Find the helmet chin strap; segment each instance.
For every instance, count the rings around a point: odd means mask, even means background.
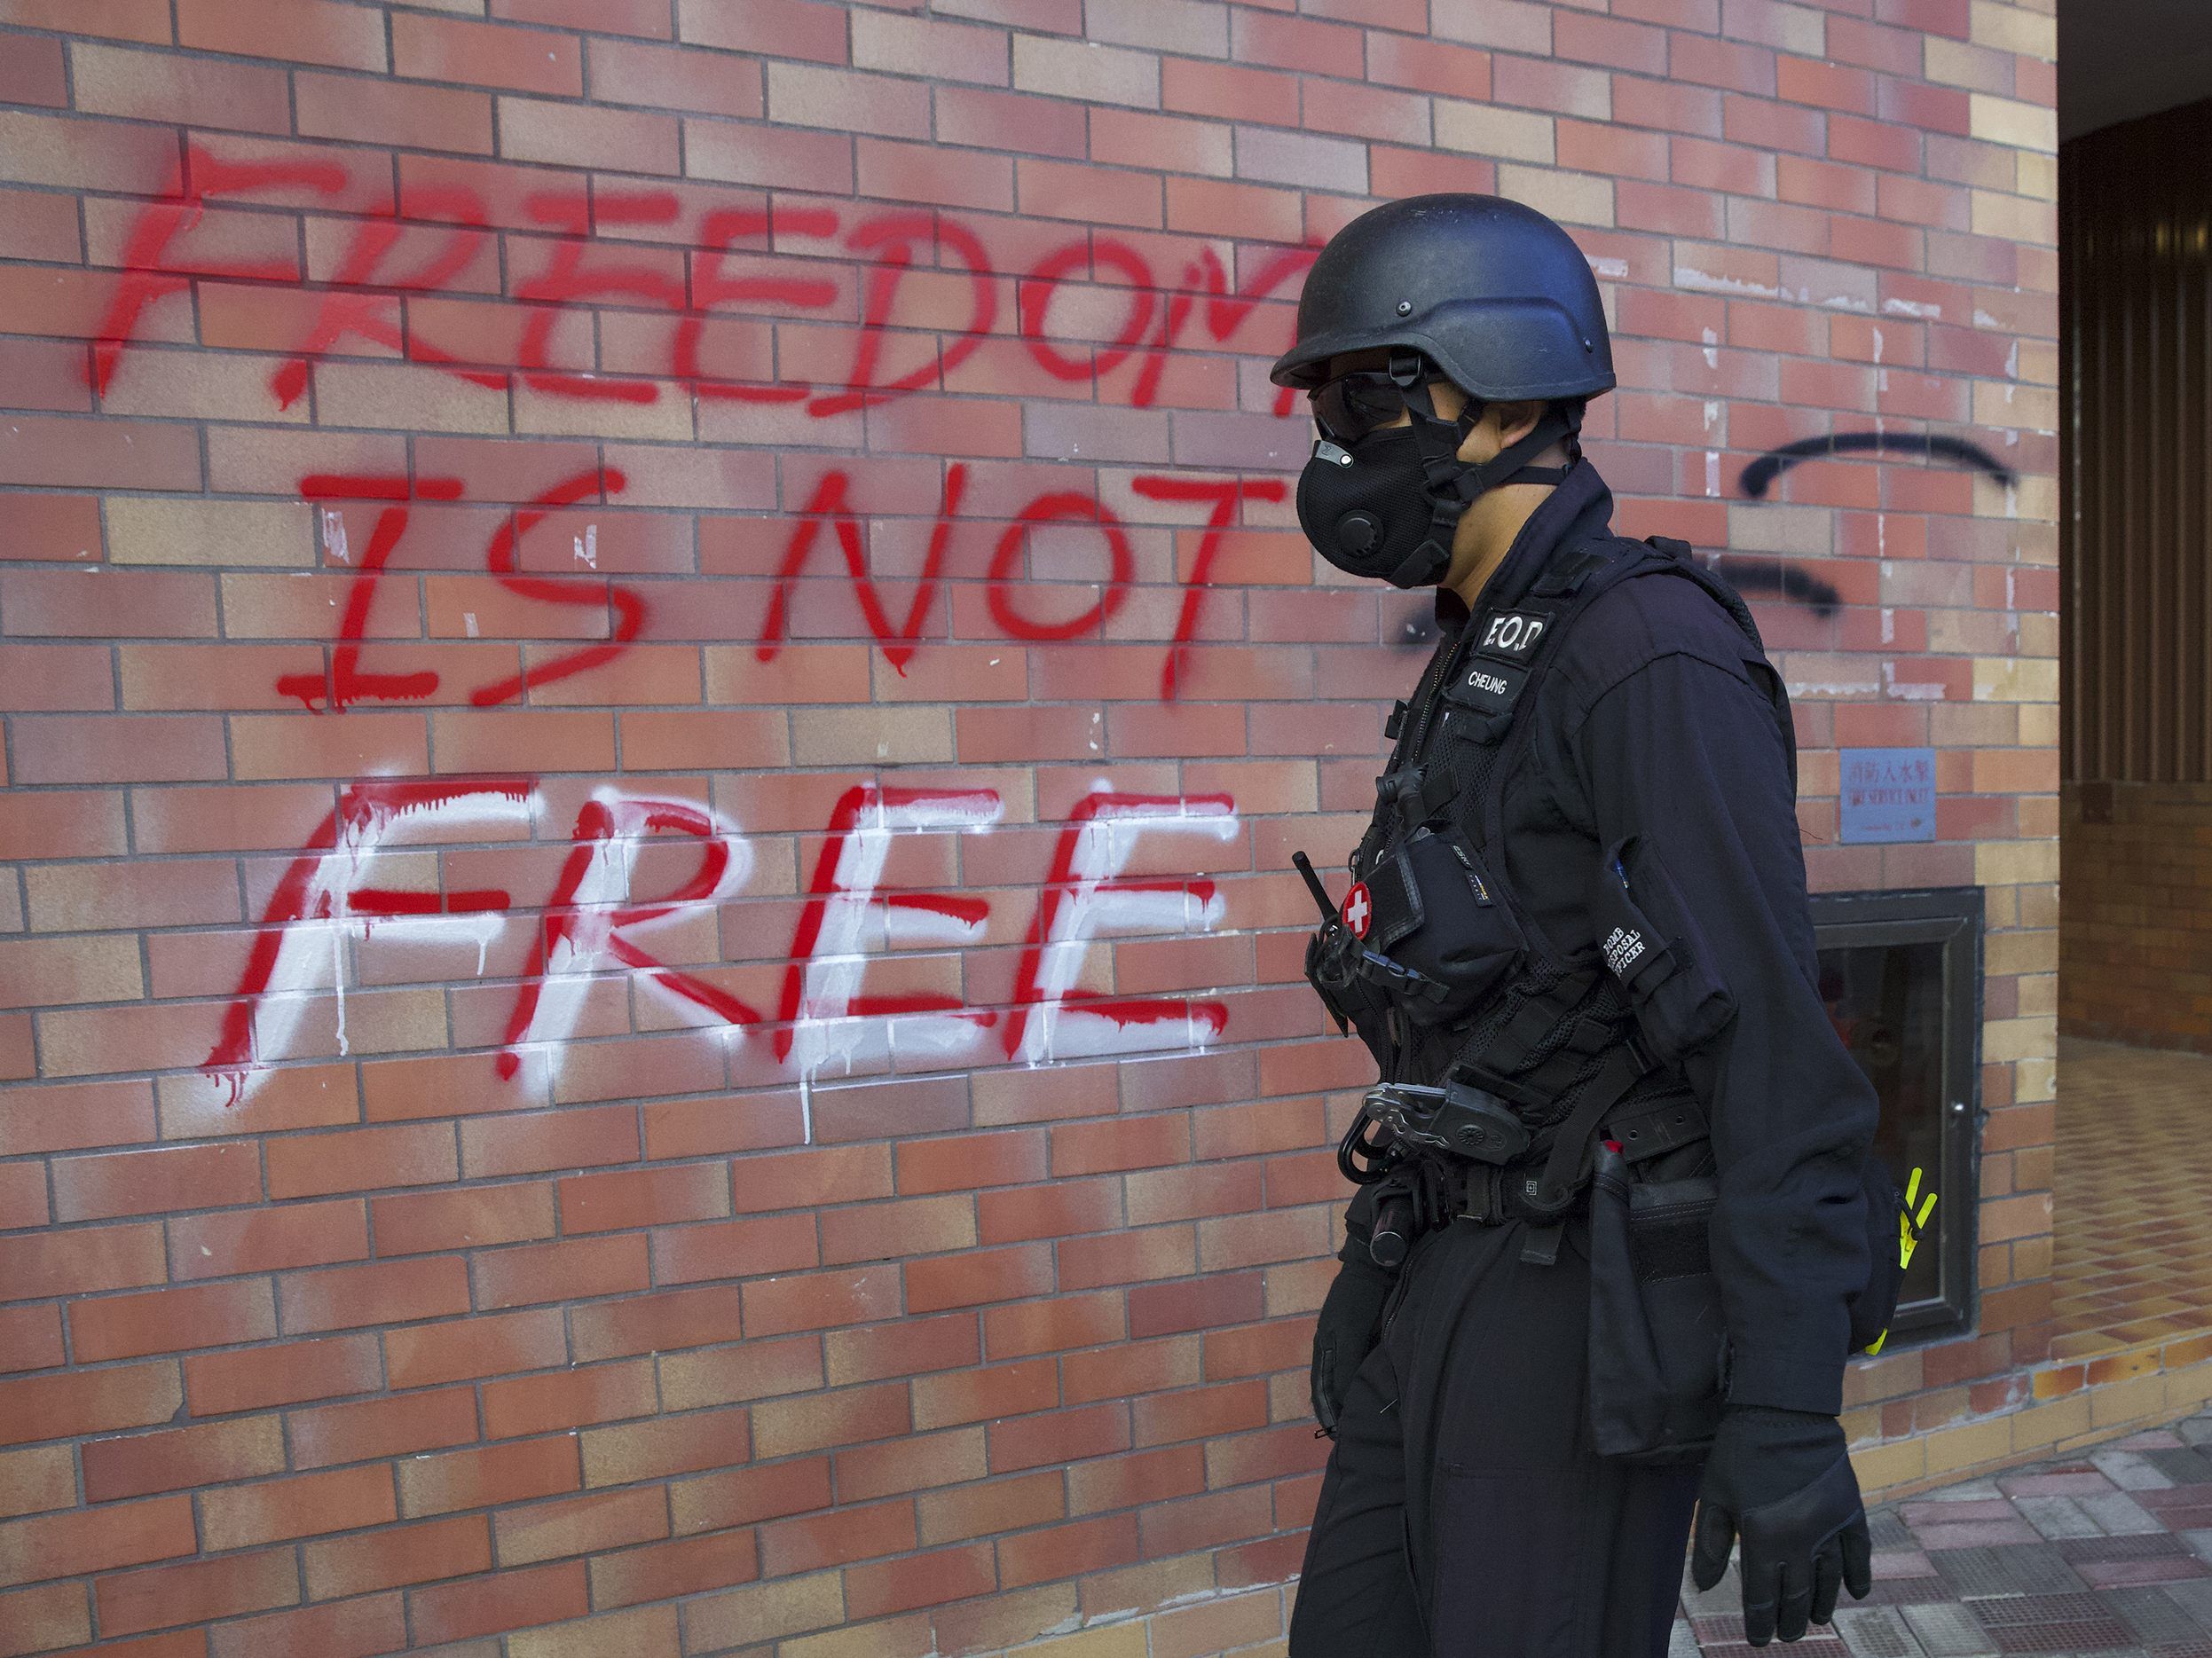
[[[1458,451],[1481,418],[1486,405],[1469,395],[1457,419],[1447,420],[1437,413],[1420,357],[1411,352],[1393,352],[1388,366],[1413,427],[1415,444],[1421,456],[1433,514],[1429,535],[1388,578],[1396,585],[1405,587],[1438,584],[1449,570],[1457,524],[1476,498],[1509,481],[1556,485],[1582,458],[1578,437],[1582,416],[1581,405],[1551,405],[1529,433],[1484,463],[1470,463],[1459,459]],[[1563,440],[1570,456],[1566,467],[1539,467],[1531,464],[1536,455]]]

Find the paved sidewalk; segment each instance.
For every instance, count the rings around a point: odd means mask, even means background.
[[[1799,1658],[1992,1658],[2029,1653],[2065,1658],[2212,1658],[2212,1409],[2164,1429],[2144,1432],[2095,1449],[1873,1508],[1874,1591],[1865,1602],[1845,1597],[1830,1630],[1815,1625],[1804,1640],[1757,1650]],[[1734,1567],[1711,1593],[1699,1593],[1688,1580],[1670,1658],[1746,1658]]]

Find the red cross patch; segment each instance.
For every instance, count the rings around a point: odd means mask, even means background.
[[[1364,883],[1354,883],[1346,895],[1341,909],[1342,919],[1358,939],[1364,939],[1367,936],[1372,920],[1372,901],[1367,885]]]

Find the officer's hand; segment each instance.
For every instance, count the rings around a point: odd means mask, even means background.
[[[1724,1414],[1704,1474],[1696,1523],[1691,1576],[1701,1591],[1713,1588],[1726,1572],[1732,1543],[1740,1538],[1745,1639],[1752,1646],[1803,1638],[1810,1623],[1829,1623],[1842,1586],[1862,1599],[1870,1591],[1870,1534],[1841,1427],[1832,1416],[1749,1406],[1731,1406]]]
[[[1330,1288],[1320,1310],[1313,1345],[1310,1379],[1311,1401],[1321,1432],[1332,1440],[1354,1376],[1375,1345],[1381,1316],[1395,1275],[1372,1261],[1364,1232],[1350,1236],[1341,1257],[1344,1263]]]

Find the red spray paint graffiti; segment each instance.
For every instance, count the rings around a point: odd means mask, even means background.
[[[805,274],[726,275],[735,245],[758,237],[834,239],[842,221],[837,209],[719,210],[704,220],[689,289],[635,254],[606,260],[598,228],[673,225],[682,208],[673,191],[533,194],[524,206],[531,220],[559,232],[546,267],[515,288],[528,311],[513,378],[538,393],[581,400],[655,403],[668,389],[655,379],[571,373],[553,366],[551,335],[563,310],[609,299],[673,318],[667,361],[681,389],[702,398],[804,403],[810,417],[826,419],[941,384],[999,323],[999,280],[982,238],[949,216],[909,210],[875,213],[852,224],[841,246],[869,268],[854,359],[841,391],[815,395],[808,383],[746,385],[703,378],[698,356],[705,322],[720,307],[747,303],[826,310],[840,292],[809,259],[775,255]],[[1048,374],[1097,382],[1128,361],[1143,358],[1129,400],[1142,407],[1156,399],[1165,363],[1196,315],[1214,343],[1226,342],[1261,303],[1311,263],[1313,247],[1279,248],[1238,288],[1211,247],[1201,248],[1171,291],[1161,288],[1142,252],[1119,238],[1077,238],[1043,255],[1016,284],[1018,337]],[[441,243],[413,271],[386,271],[405,228],[390,211],[363,216],[311,326],[271,381],[274,400],[287,407],[304,392],[312,364],[353,337],[491,388],[506,386],[509,373],[463,361],[397,318],[387,296],[437,290],[468,267],[490,236],[490,214],[476,192],[452,185],[411,190],[403,202],[407,220],[448,227]],[[1088,495],[1062,490],[1037,494],[1001,535],[989,567],[988,612],[1009,638],[1047,642],[1096,633],[1124,601],[1133,559],[1116,515]],[[282,283],[298,279],[290,263],[216,267],[176,261],[177,238],[201,222],[207,200],[287,190],[338,199],[354,181],[336,162],[226,162],[195,142],[170,195],[146,204],[127,238],[122,280],[99,329],[88,373],[104,392],[154,302],[186,291],[198,275]],[[539,602],[609,609],[610,637],[470,691],[471,703],[488,707],[616,659],[643,627],[645,601],[624,583],[579,585],[516,573],[516,541],[552,508],[625,487],[614,471],[580,474],[539,497],[494,537],[486,563],[506,590]],[[795,523],[758,649],[772,660],[787,630],[790,585],[826,520],[833,524],[864,620],[893,666],[903,673],[933,601],[964,476],[950,468],[927,562],[904,622],[893,626],[868,574],[845,473],[825,475]],[[311,710],[342,712],[354,702],[423,699],[437,688],[433,672],[364,673],[358,667],[367,608],[409,518],[400,505],[381,515],[350,596],[327,675],[284,675],[277,688]],[[1109,568],[1094,605],[1067,620],[1042,620],[1018,604],[1010,579],[1029,526],[1067,519],[1097,523],[1106,541]],[[1133,485],[1145,499],[1216,503],[1191,572],[1161,679],[1163,701],[1176,696],[1218,544],[1243,499],[1281,500],[1280,480],[1219,481],[1145,475]],[[886,379],[885,354],[898,297],[929,251],[965,272],[969,314],[925,363]],[[1072,351],[1049,333],[1053,298],[1074,277],[1120,276],[1128,312],[1111,342]],[[382,499],[449,499],[427,481]]]
[[[988,612],[1010,639],[1050,642],[1096,633],[1125,600],[1133,560],[1121,520],[1094,498],[1068,491],[1040,494],[1024,506],[1002,534],[988,568]],[[904,620],[893,625],[867,562],[860,515],[849,506],[850,475],[839,469],[824,474],[796,523],[782,561],[755,654],[763,662],[775,660],[786,639],[792,585],[802,571],[825,522],[833,525],[854,597],[871,635],[894,669],[903,674],[936,597],[949,535],[965,488],[965,468],[956,462],[948,467],[942,504]],[[1014,603],[1012,576],[1026,531],[1034,525],[1069,520],[1096,523],[1106,538],[1110,566],[1098,599],[1089,609],[1065,622],[1041,621],[1019,610]],[[1212,508],[1189,574],[1161,677],[1162,701],[1177,695],[1185,650],[1197,637],[1219,543],[1243,500],[1280,501],[1287,492],[1280,479],[1204,479],[1172,475],[1138,475],[1130,486],[1142,497],[1161,501],[1211,502]]]
[[[649,613],[643,598],[623,583],[529,577],[516,573],[517,542],[555,508],[626,490],[627,479],[618,468],[590,468],[549,488],[500,526],[492,538],[484,562],[502,588],[533,601],[610,612],[612,619],[609,641],[581,647],[468,692],[471,703],[484,708],[516,700],[529,688],[556,681],[615,660],[637,636]],[[327,674],[282,674],[275,682],[279,695],[300,700],[310,711],[342,712],[355,701],[418,701],[434,695],[442,681],[436,671],[365,673],[358,667],[369,617],[382,576],[410,520],[407,507],[398,505],[381,510],[349,593]],[[313,475],[301,480],[301,494],[309,500],[460,500],[465,491],[459,479],[409,479],[403,475]]]
[[[844,233],[843,248],[869,267],[854,359],[841,390],[817,394],[807,381],[747,386],[702,374],[698,350],[705,322],[721,307],[744,303],[827,311],[840,291],[810,260],[785,255],[791,274],[725,276],[735,243],[761,236],[830,240],[842,221],[836,208],[717,210],[702,221],[689,290],[645,262],[587,263],[600,226],[673,224],[682,208],[673,191],[586,192],[537,193],[524,205],[531,218],[560,232],[548,266],[516,287],[515,297],[531,307],[516,373],[535,391],[580,400],[655,403],[669,389],[653,379],[571,373],[551,365],[550,338],[561,310],[580,301],[611,299],[672,317],[665,363],[684,392],[712,399],[804,403],[811,418],[826,419],[938,385],[998,326],[998,276],[981,235],[949,215],[897,208],[862,216]],[[1034,361],[1056,379],[1098,381],[1134,357],[1145,359],[1128,397],[1139,408],[1156,400],[1165,357],[1180,348],[1190,318],[1201,312],[1212,343],[1226,343],[1263,302],[1312,263],[1316,246],[1279,248],[1238,288],[1209,246],[1166,288],[1139,250],[1119,240],[1076,237],[1043,255],[1017,283],[1016,331]],[[384,273],[404,227],[390,211],[363,215],[312,323],[272,380],[272,396],[287,408],[305,390],[310,364],[355,337],[492,389],[508,383],[503,367],[462,359],[394,319],[381,296],[438,290],[468,267],[492,232],[484,200],[466,186],[411,187],[403,203],[405,219],[451,227],[441,247],[412,273]],[[335,200],[354,182],[336,162],[225,162],[195,141],[185,177],[144,207],[126,239],[121,283],[97,334],[91,383],[106,391],[154,301],[187,291],[197,276],[287,284],[300,279],[290,263],[222,266],[170,263],[177,237],[200,224],[208,200],[299,188]],[[956,260],[970,286],[969,314],[926,362],[886,381],[878,378],[898,298],[925,248]],[[1069,279],[1104,270],[1125,279],[1129,313],[1113,341],[1072,352],[1048,333],[1053,297]],[[1294,406],[1287,389],[1273,401],[1278,416]]]

